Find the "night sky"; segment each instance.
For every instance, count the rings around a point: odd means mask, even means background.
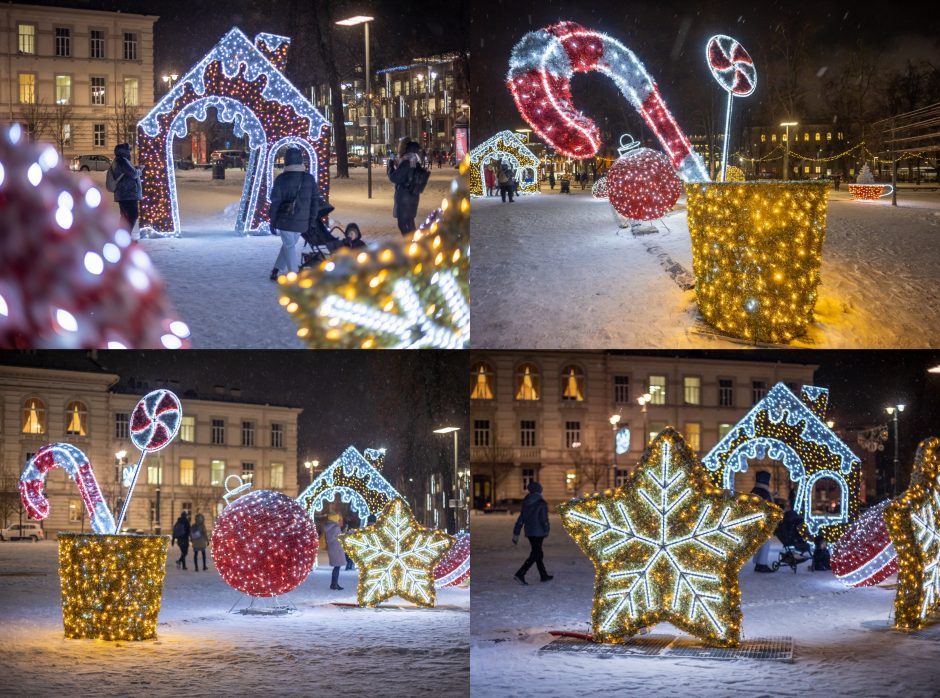
[[[472,141],[477,144],[499,130],[525,127],[505,83],[512,46],[526,33],[561,20],[570,20],[611,35],[636,53],[660,87],[669,108],[688,135],[699,131],[702,110],[710,109],[723,119],[724,95],[708,70],[704,55],[707,38],[720,32],[737,38],[754,59],[758,75],[756,92],[748,98],[735,100],[735,112],[741,119],[775,112],[767,87],[768,77],[778,56],[772,46],[774,31],[782,27],[789,31],[805,22],[809,27],[804,83],[809,110],[824,112],[825,83],[846,62],[850,49],[858,43],[876,59],[882,69],[901,68],[907,60],[931,60],[935,66],[940,44],[936,30],[935,13],[930,3],[905,3],[902,11],[890,11],[887,5],[867,7],[864,3],[839,1],[805,2],[728,2],[724,0],[660,0],[655,3],[601,0],[587,3],[565,2],[558,0],[494,0],[472,3]],[[605,123],[615,135],[630,129],[638,137],[641,122],[609,79],[597,74],[577,74],[571,83],[575,104],[604,130]]]

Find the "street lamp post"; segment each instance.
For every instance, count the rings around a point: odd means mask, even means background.
[[[616,484],[616,473],[618,464],[617,457],[617,428],[621,418],[620,414],[614,414],[609,419],[612,428],[613,440],[613,476],[611,479],[611,484]]]
[[[798,125],[798,122],[783,122],[779,124],[787,129],[784,141],[785,145],[783,169],[783,179],[786,180],[789,178],[789,168],[788,170],[789,162],[789,127]]]
[[[317,469],[319,465],[319,461],[316,459],[304,461],[304,466],[307,471],[308,475],[308,484],[312,483],[313,475],[313,471]]]
[[[889,406],[885,408],[888,415],[892,417],[894,429],[894,455],[893,470],[894,472],[892,490],[892,496],[896,496],[898,492],[899,468],[899,454],[898,431],[899,426],[898,421],[899,414],[904,411],[906,405],[902,404],[898,404],[893,406]]]
[[[372,125],[370,55],[369,24],[374,18],[370,16],[357,15],[343,20],[337,21],[336,25],[347,26],[364,25],[365,57],[365,82],[366,122],[367,126],[365,139],[366,143],[367,157],[366,163],[367,167],[367,198],[372,199],[372,158],[371,145]]]
[[[446,434],[453,433],[454,441],[454,469],[453,494],[455,521],[455,532],[459,531],[460,527],[459,519],[460,497],[459,477],[458,454],[458,437],[459,427],[449,426],[434,430],[434,433],[441,434]]]
[[[642,447],[644,451],[649,441],[648,418],[648,410],[647,406],[651,400],[652,397],[650,393],[646,393],[636,399],[641,408],[641,411],[643,415],[643,423],[644,425]]]
[[[179,76],[177,73],[174,72],[169,74],[165,74],[162,76],[162,80],[166,86],[166,91],[168,92],[172,89],[174,85],[178,80]]]

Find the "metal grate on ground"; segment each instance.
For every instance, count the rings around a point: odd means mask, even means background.
[[[540,653],[570,653],[625,656],[636,655],[664,658],[674,657],[725,660],[745,659],[763,661],[793,662],[793,638],[785,636],[774,636],[748,639],[742,640],[740,646],[735,648],[717,648],[707,646],[694,639],[677,637],[669,635],[647,635],[636,637],[622,644],[612,644],[596,643],[580,638],[563,636],[555,638],[548,644],[539,649]]]
[[[689,332],[705,337],[720,339],[745,346],[759,348],[793,348],[792,344],[751,341],[746,340],[723,333],[705,322],[696,310],[695,318]],[[794,339],[799,340],[802,345],[815,345],[815,341],[807,335],[803,335]]]

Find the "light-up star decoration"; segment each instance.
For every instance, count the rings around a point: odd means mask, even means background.
[[[898,583],[895,601],[895,626],[901,629],[919,629],[927,623],[928,616],[940,605],[940,478],[940,439],[932,437],[921,442],[916,455],[911,487],[900,497],[885,506],[884,519],[896,551],[898,563]]]
[[[619,643],[643,629],[664,620],[714,646],[736,646],[740,639],[741,612],[738,573],[747,560],[767,540],[783,515],[779,508],[752,495],[728,495],[715,487],[679,433],[670,427],[663,430],[649,445],[635,473],[623,488],[565,503],[559,506],[565,528],[596,567],[593,615],[593,641]]]
[[[374,607],[386,599],[397,596],[423,607],[434,607],[436,598],[434,568],[455,542],[455,538],[442,531],[426,528],[418,523],[404,500],[397,498],[389,503],[373,525],[341,535],[340,539],[346,552],[360,570],[356,600],[360,606]]]
[[[453,180],[448,196],[409,241],[370,246],[365,250],[342,249],[316,268],[281,276],[281,303],[299,326],[297,333],[312,348],[465,348],[469,346],[470,319],[469,302],[469,221],[470,205],[466,182],[467,160],[460,167],[461,176]]]

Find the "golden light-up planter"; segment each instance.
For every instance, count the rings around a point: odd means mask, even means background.
[[[166,561],[170,537],[151,535],[104,535],[59,532],[58,536],[62,607],[65,636],[74,639],[141,640],[154,638],[161,603]]]
[[[784,343],[803,333],[816,303],[823,243],[826,229],[826,209],[830,182],[822,180],[809,182],[717,182],[685,184],[698,307],[704,318],[721,333],[751,341]]]

